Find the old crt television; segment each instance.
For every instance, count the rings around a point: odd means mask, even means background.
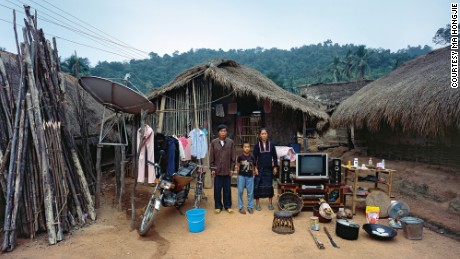
[[[328,157],[327,153],[296,153],[296,179],[328,179],[329,175],[328,164],[329,164]]]

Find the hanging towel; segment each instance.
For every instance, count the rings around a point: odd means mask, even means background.
[[[154,162],[154,136],[153,129],[149,126],[145,124],[144,131],[144,136],[141,136],[141,129],[138,130],[138,134],[137,145],[138,149],[141,147],[139,155],[138,168],[138,176],[137,181],[143,183],[145,179],[145,170],[146,160]],[[156,178],[155,174],[155,170],[154,165],[148,164],[148,183],[154,183]],[[144,155],[147,151],[147,157]]]
[[[228,106],[228,112],[226,112],[230,115],[236,114],[237,112],[237,103],[229,103]]]
[[[216,116],[219,117],[225,117],[224,109],[223,104],[216,104]]]

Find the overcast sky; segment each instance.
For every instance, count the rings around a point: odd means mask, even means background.
[[[0,46],[11,52],[16,53],[14,37],[12,9],[16,9],[18,26],[24,26],[22,4],[26,3],[38,12],[39,21],[38,26],[44,30],[50,40],[56,35],[60,56],[66,58],[76,51],[79,57],[88,57],[94,67],[98,61],[125,61],[146,58],[149,52],[154,52],[160,55],[171,54],[176,50],[180,53],[199,48],[219,49],[246,49],[260,47],[285,49],[323,42],[328,39],[340,44],[363,44],[371,48],[383,48],[395,51],[409,46],[426,45],[439,48],[431,42],[436,30],[450,22],[450,1],[442,0],[349,0],[345,1],[295,0],[133,0],[0,0]]]

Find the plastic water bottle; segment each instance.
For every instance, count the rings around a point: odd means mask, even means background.
[[[381,162],[382,168],[383,169],[385,169],[385,161],[383,158]]]
[[[368,164],[370,165],[374,165],[373,164],[372,158],[369,158]]]

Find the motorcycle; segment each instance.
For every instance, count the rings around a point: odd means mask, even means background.
[[[138,232],[140,236],[145,236],[153,224],[156,215],[162,206],[165,207],[174,207],[183,215],[180,208],[185,202],[188,197],[191,182],[195,179],[195,172],[200,168],[198,176],[198,183],[195,192],[194,207],[199,206],[199,200],[204,197],[204,193],[202,189],[202,180],[203,170],[200,169],[206,167],[189,162],[184,165],[175,173],[171,176],[161,170],[161,168],[158,163],[154,163],[147,161],[155,167],[155,170],[159,176],[159,181],[155,186],[144,212],[140,227]],[[160,151],[160,162],[164,152],[165,151]]]

